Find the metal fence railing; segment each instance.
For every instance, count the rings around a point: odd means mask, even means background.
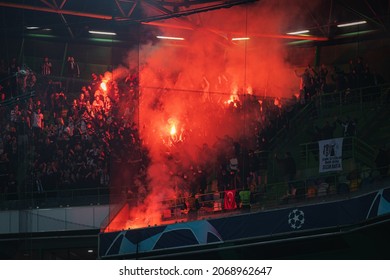
[[[376,155],[376,150],[362,140],[356,137],[345,137],[343,142],[342,153],[342,159],[344,160],[351,159],[364,165],[371,167],[373,168]],[[304,164],[304,168],[313,168],[319,166],[319,146],[318,142],[308,142],[300,145],[301,149],[301,159]]]
[[[357,107],[362,111],[368,108],[372,107],[376,108],[378,104],[386,103],[390,103],[390,84],[384,84],[380,85],[359,88],[353,89],[348,89],[341,91],[337,91],[329,93],[320,94],[317,96],[315,101],[319,116],[326,116],[329,111],[333,112],[336,107],[339,115],[347,113],[351,110],[351,105],[355,111]]]
[[[330,172],[309,178],[287,182],[280,182],[257,187],[251,190],[250,209],[240,207],[240,201],[239,194],[242,189],[238,189],[212,192],[203,194],[198,194],[195,196],[199,203],[196,218],[201,219],[222,217],[251,212],[251,213],[273,209],[283,208],[293,205],[303,205],[349,198],[376,190],[382,187],[388,187],[390,183],[390,178],[388,173],[384,175],[380,169],[363,168],[363,169],[346,172]],[[158,202],[161,207],[160,211],[162,223],[166,224],[192,220],[189,214],[188,197],[179,197]]]

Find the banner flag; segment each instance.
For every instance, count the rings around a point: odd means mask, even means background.
[[[228,210],[232,209],[236,209],[237,207],[235,199],[236,194],[236,190],[229,190],[225,192],[224,197],[224,209]]]
[[[342,170],[342,152],[343,138],[335,138],[331,139],[323,140],[319,141],[319,172],[339,171]]]

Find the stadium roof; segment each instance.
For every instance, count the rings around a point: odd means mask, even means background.
[[[198,27],[206,22],[201,20],[205,13],[212,10],[228,9],[234,6],[255,5],[261,2],[268,2],[261,0],[241,0],[219,1],[191,0],[85,0],[81,1],[75,0],[4,0],[0,1],[1,17],[0,27],[3,35],[10,36],[23,34],[27,35],[31,32],[49,33],[57,38],[68,39],[74,39],[89,36],[89,31],[96,30],[114,32],[118,38],[125,39],[132,35],[132,26],[139,24],[187,30]],[[291,1],[294,5],[300,7],[302,12],[291,22],[283,27],[284,31],[279,34],[282,39],[292,40],[301,38],[300,34],[287,34],[285,33],[307,30],[314,41],[337,41],[337,39],[354,38],[358,36],[360,40],[375,37],[388,37],[390,28],[390,0],[365,0],[361,1],[349,0],[318,0],[316,1]],[[230,25],[214,29],[223,36],[229,32]],[[338,25],[353,22],[365,22],[357,27],[338,27]],[[286,7],[290,1],[284,1]]]

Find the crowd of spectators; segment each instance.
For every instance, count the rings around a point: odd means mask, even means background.
[[[88,188],[107,187],[110,179],[110,160],[128,160],[135,157],[140,157],[138,129],[133,120],[128,106],[132,106],[132,99],[125,98],[124,93],[135,90],[136,82],[128,83],[118,83],[114,81],[102,81],[102,75],[92,74],[91,82],[83,86],[79,92],[72,90],[63,85],[75,86],[71,83],[52,80],[50,74],[51,63],[45,57],[42,69],[42,75],[37,74],[38,80],[36,85],[26,89],[18,83],[14,86],[14,81],[20,80],[20,68],[14,68],[14,59],[10,65],[17,71],[6,78],[3,72],[2,94],[3,100],[0,109],[1,126],[0,137],[0,162],[1,170],[0,193],[16,193],[20,199],[23,192],[43,192],[81,188]],[[105,88],[99,87],[104,82]]]
[[[146,162],[147,152],[142,145],[134,115],[137,110],[138,88],[138,76],[132,74],[120,81],[107,80],[103,74],[91,73],[90,81],[78,88],[75,80],[80,74],[80,69],[72,56],[67,60],[69,73],[65,81],[52,80],[50,76],[52,65],[48,58],[44,58],[40,71],[37,75],[26,66],[20,67],[14,58],[7,68],[3,59],[1,63],[1,78],[0,89],[2,101],[0,109],[1,126],[0,137],[0,193],[16,193],[20,195],[25,190],[36,192],[42,192],[82,188],[107,187],[110,181],[110,165],[113,161],[124,162],[142,160]],[[215,146],[227,144],[230,148],[225,154],[216,155],[218,169],[209,166],[193,167],[193,188],[204,192],[210,183],[210,178],[216,176],[219,190],[242,188],[255,188],[259,186],[267,166],[268,155],[260,156],[262,152],[270,149],[270,143],[280,129],[289,127],[289,121],[296,111],[315,95],[330,88],[327,68],[324,64],[317,71],[309,66],[302,75],[298,75],[301,79],[301,96],[295,99],[265,98],[243,92],[236,101],[224,109],[228,115],[242,114],[243,110],[256,118],[246,124],[250,131],[247,139],[233,139],[223,136]],[[369,75],[368,66],[362,67],[360,59],[352,68],[350,75],[344,75],[344,81],[350,86],[362,86],[363,81],[371,83],[378,80],[378,75]],[[324,127],[317,130],[321,138],[333,136],[334,124],[327,123]],[[145,165],[137,178],[145,177]],[[340,86],[339,77],[334,79],[336,88]],[[212,147],[204,147],[206,153]],[[337,75],[342,76],[336,71],[331,76]],[[347,124],[339,120],[340,125]],[[357,83],[352,83],[356,77]],[[346,127],[346,133],[351,133]]]
[[[365,61],[362,57],[357,57],[356,60],[351,59],[345,67],[337,65],[334,65],[332,71],[328,70],[327,66],[323,64],[319,67],[313,67],[309,65],[304,69],[302,73],[295,72],[296,76],[300,78],[300,99],[302,103],[307,103],[312,97],[323,93],[327,93],[335,91],[343,93],[344,99],[346,101],[351,98],[348,94],[355,89],[376,86],[384,84],[385,80],[383,76],[374,69],[371,69],[369,63]]]
[[[110,163],[117,161],[123,162],[144,159],[146,153],[140,142],[137,125],[134,121],[134,117],[138,88],[138,77],[132,74],[119,81],[108,80],[101,74],[91,73],[90,81],[75,90],[74,78],[80,74],[79,69],[73,58],[68,58],[69,68],[72,73],[64,82],[51,79],[51,71],[52,65],[49,59],[45,56],[39,74],[31,72],[38,79],[34,85],[28,88],[17,86],[14,90],[12,86],[13,80],[18,79],[20,68],[8,79],[4,76],[4,80],[8,82],[4,88],[4,97],[0,109],[2,130],[0,139],[2,175],[1,192],[21,194],[27,187],[27,191],[42,192],[101,186],[108,186],[110,179]],[[253,144],[249,150],[247,140],[226,138],[221,137],[220,141],[231,146],[233,153],[226,153],[218,163],[221,168],[217,176],[220,189],[238,188],[243,185],[258,184],[258,173],[259,167],[266,169],[266,161],[261,162],[256,152],[268,149],[268,143],[275,133],[288,123],[288,115],[295,103],[278,98],[261,98],[255,95],[242,93],[232,106],[224,106],[225,114],[242,114],[244,109],[255,113],[256,117],[249,125],[251,133],[250,137]],[[193,170],[197,174],[193,188],[206,189],[211,171],[203,167]]]

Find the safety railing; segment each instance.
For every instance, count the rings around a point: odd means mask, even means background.
[[[283,127],[274,135],[270,141],[273,146],[277,145],[278,138],[279,139],[285,140],[288,132],[291,135],[297,132],[302,126],[302,124],[307,123],[308,120],[313,120],[321,117],[325,117],[337,115],[342,115],[346,113],[354,112],[358,108],[358,112],[368,108],[376,108],[380,105],[390,103],[390,84],[384,84],[382,85],[372,86],[353,89],[347,89],[343,91],[338,91],[327,93],[321,93],[315,96],[307,103],[290,119],[287,127]]]
[[[308,122],[306,121],[308,120],[317,117],[316,107],[314,106],[314,102],[310,101],[297,111],[297,113],[293,115],[291,119],[288,120],[288,124],[275,133],[271,139],[269,140],[271,147],[276,147],[274,146],[282,144],[277,141],[279,140],[285,140],[287,136],[287,134],[292,135],[297,132],[297,130],[301,127],[302,123]]]
[[[390,102],[390,84],[384,84],[382,85],[372,86],[353,89],[346,89],[346,90],[320,94],[315,97],[315,104],[316,104],[319,116],[327,116],[329,112],[333,113],[336,108],[339,115],[350,112],[351,110],[355,111],[357,107],[361,111],[362,111],[368,108],[376,108],[378,104]]]
[[[251,213],[273,209],[283,208],[293,205],[303,205],[341,199],[347,199],[353,196],[367,193],[380,188],[389,186],[390,182],[389,172],[385,175],[381,174],[379,169],[365,167],[359,170],[331,172],[308,178],[286,182],[280,182],[257,187],[251,190],[250,209],[240,207],[240,201],[239,194],[242,189],[227,190],[202,194],[198,194],[194,197],[200,202],[197,211],[196,219],[217,218],[251,212]],[[162,206],[161,213],[161,217],[164,224],[193,220],[189,213],[188,197],[180,197],[175,199],[166,200],[159,202]]]
[[[342,160],[352,159],[356,162],[360,162],[362,164],[373,168],[376,154],[376,150],[368,144],[362,140],[356,137],[346,137],[343,139],[342,156]],[[309,142],[307,143],[300,144],[301,150],[301,159],[304,164],[303,168],[307,169],[317,167],[319,166],[319,146],[318,142]]]
[[[227,216],[250,212],[255,212],[286,207],[286,205],[315,203],[343,198],[348,198],[354,195],[365,193],[381,187],[385,187],[390,184],[389,167],[385,168],[387,172],[383,173],[383,169],[365,167],[349,171],[321,173],[315,176],[287,182],[283,181],[271,184],[263,184],[251,188],[250,203],[251,209],[241,209],[239,194],[242,189],[238,188],[231,190],[215,191],[196,195],[199,205],[197,212],[197,219],[202,219]],[[47,191],[43,193],[30,192],[25,194],[24,199],[10,199],[17,194],[9,193],[0,195],[1,208],[8,207],[9,210],[14,206],[28,208],[36,208],[40,206],[65,207],[69,206],[95,204],[109,204],[109,196],[123,195],[119,194],[109,193],[109,187],[90,189],[78,189],[58,191]],[[189,197],[178,197],[159,202],[161,218],[164,224],[190,220],[188,203]],[[128,200],[129,209],[137,206]],[[118,210],[123,205],[118,205]],[[110,221],[106,221],[106,226]]]

